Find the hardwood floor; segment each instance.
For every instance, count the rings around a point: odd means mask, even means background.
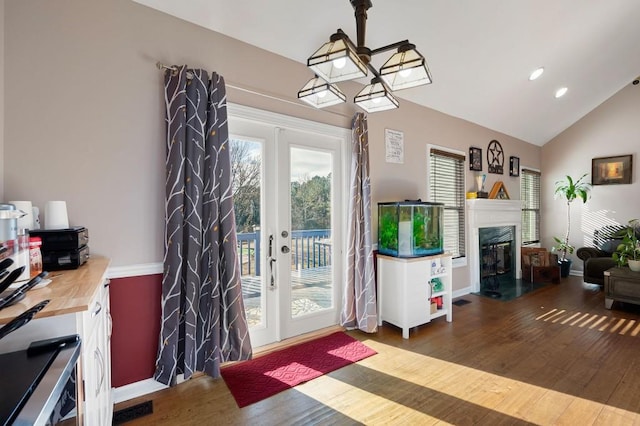
[[[238,408],[223,380],[202,376],[167,390],[119,404],[119,409],[152,399],[154,413],[132,421],[126,425],[182,425],[245,424],[275,425],[292,424],[428,424],[485,425],[589,425],[640,424],[640,307],[615,303],[612,310],[605,310],[603,293],[598,286],[584,285],[580,277],[569,277],[557,285],[551,285],[507,303],[473,295],[463,296],[472,303],[453,308],[453,323],[446,323],[442,317],[429,324],[412,329],[408,340],[401,339],[401,330],[386,324],[375,334],[348,332],[377,351],[376,355],[242,409]]]

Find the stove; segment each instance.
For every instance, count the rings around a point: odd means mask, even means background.
[[[9,353],[0,354],[0,375],[2,382],[0,389],[0,425],[45,425],[54,409],[62,393],[67,382],[74,373],[75,366],[80,353],[80,340],[58,346],[53,345],[49,350],[31,351],[27,349]]]

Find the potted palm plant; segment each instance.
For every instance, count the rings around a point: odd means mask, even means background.
[[[628,222],[628,227],[623,231],[621,243],[618,246],[616,250],[612,255],[613,260],[620,266],[628,265],[632,271],[640,271],[640,242],[638,239],[638,232],[640,228],[640,223],[639,219],[633,219]]]
[[[572,202],[579,198],[585,203],[588,199],[591,188],[591,184],[584,180],[588,174],[584,174],[576,180],[567,175],[565,178],[556,182],[554,194],[555,198],[561,198],[565,200],[567,207],[567,224],[566,231],[564,238],[554,237],[556,244],[552,250],[559,252],[559,262],[561,269],[561,277],[568,277],[571,267],[572,260],[567,257],[567,253],[572,254],[575,248],[569,242],[571,221],[570,208]]]

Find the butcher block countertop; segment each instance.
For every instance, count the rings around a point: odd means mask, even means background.
[[[43,288],[28,291],[26,297],[14,305],[0,311],[0,324],[4,324],[43,300],[50,300],[46,307],[35,316],[35,318],[42,318],[66,314],[88,311],[90,304],[105,281],[107,269],[111,260],[106,257],[92,255],[88,261],[76,270],[51,271],[47,277],[53,281]]]

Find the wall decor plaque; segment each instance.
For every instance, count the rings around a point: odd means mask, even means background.
[[[503,174],[504,170],[503,168],[504,164],[504,153],[501,144],[496,140],[492,140],[489,144],[487,151],[487,155],[488,169],[489,173]]]
[[[519,175],[520,161],[519,157],[514,156],[510,156],[510,166],[509,175],[514,177],[518,177]]]
[[[473,171],[482,171],[482,149],[474,147],[469,147],[469,169]]]

